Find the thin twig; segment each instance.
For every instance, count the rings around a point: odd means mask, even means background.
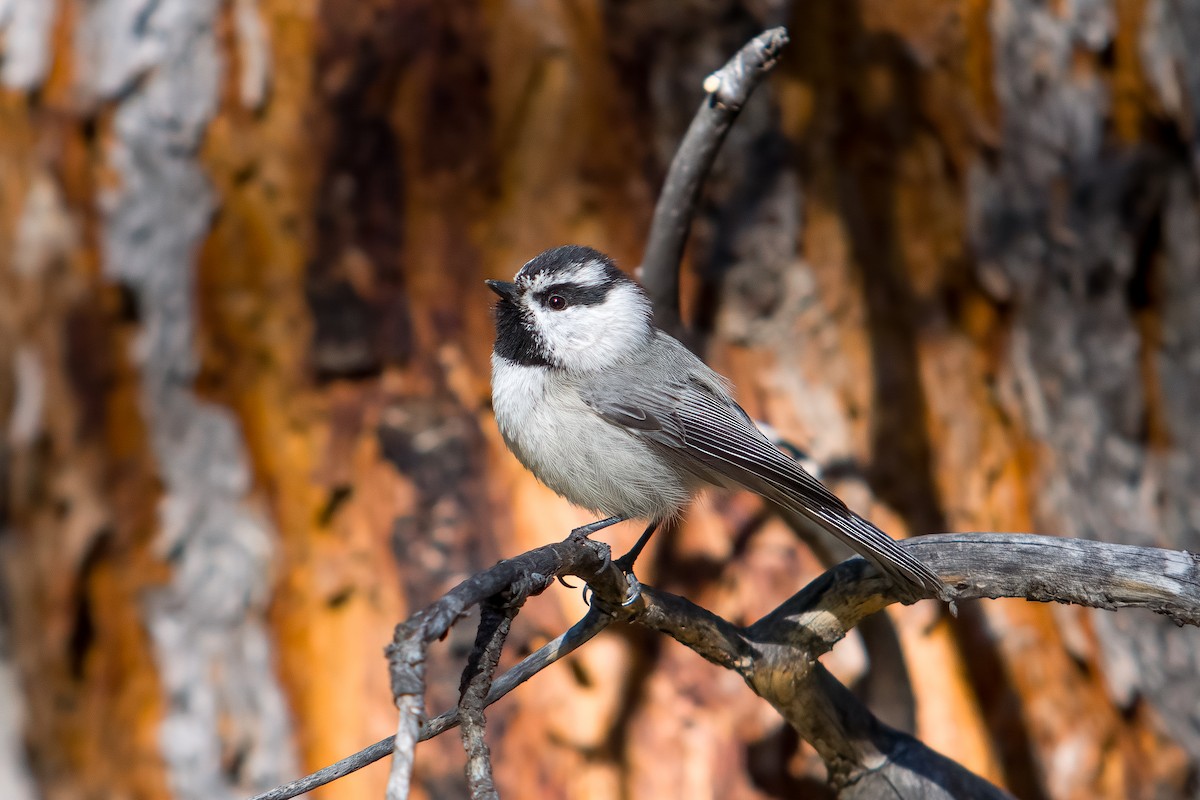
[[[396,736],[389,736],[335,763],[296,780],[286,783],[254,796],[249,800],[289,800],[328,784],[380,760],[392,753]]]
[[[487,702],[489,706],[547,667],[573,652],[611,624],[615,619],[612,614],[594,605],[584,617],[566,632],[528,656],[497,679],[488,694]],[[457,709],[452,709],[428,721],[422,731],[420,740],[425,741],[441,734],[459,724]]]
[[[775,64],[788,39],[786,30],[781,27],[766,31],[750,41],[720,69],[706,79],[703,87],[706,95],[673,159],[657,203],[642,265],[641,280],[654,305],[656,325],[677,337],[683,333],[679,292],[679,268],[700,189],[711,168],[721,144],[744,104],[763,77]]]
[[[397,700],[398,716],[398,725],[397,734],[392,737],[392,749],[393,760],[386,788],[386,800],[406,800],[411,784],[415,747],[422,717],[424,712],[422,699],[416,695],[406,695]]]
[[[518,603],[502,603],[492,600],[481,605],[481,616],[475,643],[463,673],[458,706],[461,734],[467,756],[466,775],[472,800],[498,800],[493,778],[489,750],[485,740],[485,717],[484,710],[502,649],[519,608]]]

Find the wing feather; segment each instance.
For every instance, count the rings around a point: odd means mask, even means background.
[[[634,431],[665,451],[668,458],[688,460],[687,469],[705,475],[714,483],[725,483],[724,477],[800,513],[843,541],[855,551],[877,564],[884,572],[900,582],[914,585],[941,596],[945,585],[931,569],[908,552],[884,532],[852,512],[840,499],[772,444],[750,421],[749,417],[732,399],[712,386],[692,381],[669,383],[669,389],[654,396],[637,388],[648,384],[636,381],[624,387],[619,399],[592,392],[583,399],[609,422]]]

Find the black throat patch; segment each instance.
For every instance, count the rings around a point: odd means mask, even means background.
[[[551,366],[541,342],[533,327],[525,318],[521,308],[516,303],[503,298],[495,307],[496,338],[494,348],[497,355],[519,365],[530,366]]]

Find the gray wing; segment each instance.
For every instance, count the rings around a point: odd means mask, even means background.
[[[659,375],[624,381],[623,385],[583,392],[584,399],[603,419],[636,433],[663,450],[666,456],[715,483],[734,482],[803,515],[839,538],[856,552],[874,562],[893,579],[941,597],[944,585],[935,573],[875,526],[855,514],[837,497],[777,448],[756,428],[742,409],[720,389],[719,379],[704,366],[705,373],[691,377]],[[647,384],[657,387],[654,393],[645,391]]]

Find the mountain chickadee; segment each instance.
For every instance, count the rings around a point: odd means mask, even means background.
[[[726,382],[677,340],[653,326],[651,304],[641,287],[619,270],[607,256],[589,247],[565,246],[546,251],[525,264],[512,282],[486,281],[501,299],[496,307],[496,337],[492,360],[493,405],[499,429],[509,449],[540,481],[575,505],[609,516],[576,530],[586,534],[628,519],[647,519],[651,523],[635,550],[640,548],[659,523],[678,514],[705,485],[747,488],[807,518],[867,558],[900,585],[940,597],[946,589],[936,574],[876,527],[860,517],[771,443],[730,396]]]

